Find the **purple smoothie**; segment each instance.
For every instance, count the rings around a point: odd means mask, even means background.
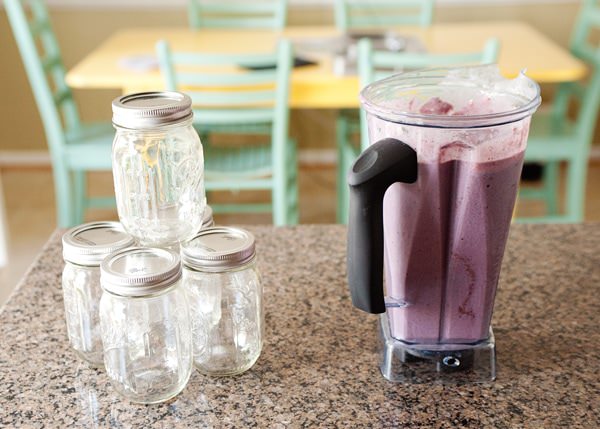
[[[427,70],[401,74],[371,84],[361,91],[361,103],[366,112],[370,144],[386,139],[394,139],[411,147],[417,154],[418,176],[415,184],[395,183],[386,190],[383,203],[385,291],[390,333],[395,339],[427,346],[441,344],[443,349],[459,344],[479,342],[488,338],[496,290],[519,182],[531,116],[539,104],[539,87],[523,75],[513,79],[505,79],[494,65],[443,70]]]
[[[419,162],[418,186],[396,183],[388,190],[384,202],[384,216],[387,295],[407,306],[387,309],[393,336],[406,342],[471,343],[487,338],[502,258],[508,234],[523,158],[523,151],[509,157],[486,162],[473,162],[461,160],[450,160],[443,162]]]

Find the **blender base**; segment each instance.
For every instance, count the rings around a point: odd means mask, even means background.
[[[382,340],[380,354],[380,368],[383,376],[391,382],[418,383],[464,384],[492,382],[496,377],[496,359],[494,335],[491,327],[488,339],[475,344],[411,344],[393,338],[390,333],[387,315],[383,313],[380,317],[380,327]]]

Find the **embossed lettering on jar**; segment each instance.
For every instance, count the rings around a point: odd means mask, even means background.
[[[150,92],[126,95],[113,100],[113,123],[117,131],[113,145],[113,173],[119,218],[126,230],[145,246],[168,247],[192,236],[201,229],[205,204],[203,152],[199,137],[192,125],[193,115],[189,96],[175,92]]]
[[[99,312],[99,307],[102,290],[100,283],[100,265],[103,259],[111,253],[134,245],[134,239],[124,231],[121,225],[116,222],[94,222],[75,227],[67,231],[62,237],[65,265],[62,277],[62,284],[65,312],[69,341],[74,350],[85,360],[95,366],[103,366],[103,351],[100,331]]]
[[[184,267],[184,285],[189,297],[193,334],[194,365],[200,372],[211,375],[234,375],[245,371],[252,367],[260,355],[263,341],[264,319],[260,276],[256,265],[254,237],[248,232],[240,229],[227,227],[213,227],[201,231],[197,236],[182,244],[181,250]]]

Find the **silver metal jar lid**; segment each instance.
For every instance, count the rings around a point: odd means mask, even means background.
[[[219,271],[244,265],[253,260],[255,256],[255,239],[252,234],[242,229],[231,227],[213,227],[202,230],[194,237],[181,244],[182,263],[191,268],[206,271]]]
[[[101,284],[104,290],[119,296],[134,297],[141,297],[156,294],[168,288],[181,278],[181,264],[179,255],[173,251],[168,249],[136,247],[123,250],[107,257],[101,264]]]
[[[126,233],[122,226],[119,222],[92,222],[69,229],[62,237],[63,251],[63,256],[64,260],[75,264],[87,266],[99,266],[104,258],[112,253],[135,245],[135,241],[133,237]]]
[[[112,105],[113,116],[112,119],[113,124],[120,127],[130,129],[150,129],[177,123],[191,118],[193,115],[191,106],[192,104],[191,98],[187,95],[182,93],[171,91],[156,91],[124,95],[113,100]]]

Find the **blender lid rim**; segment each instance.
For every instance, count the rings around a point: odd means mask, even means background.
[[[366,112],[386,121],[400,124],[421,126],[431,128],[454,128],[461,129],[484,128],[503,125],[518,121],[534,113],[541,103],[540,86],[525,74],[525,70],[521,71],[516,79],[526,79],[534,93],[532,98],[526,103],[514,109],[493,113],[470,115],[442,115],[415,113],[403,111],[394,111],[373,101],[369,94],[376,88],[398,79],[431,79],[447,77],[447,73],[452,70],[465,69],[491,69],[491,64],[467,67],[453,67],[431,68],[405,73],[395,74],[381,80],[373,82],[362,89],[359,98]],[[406,88],[415,87],[419,84],[416,83]]]

